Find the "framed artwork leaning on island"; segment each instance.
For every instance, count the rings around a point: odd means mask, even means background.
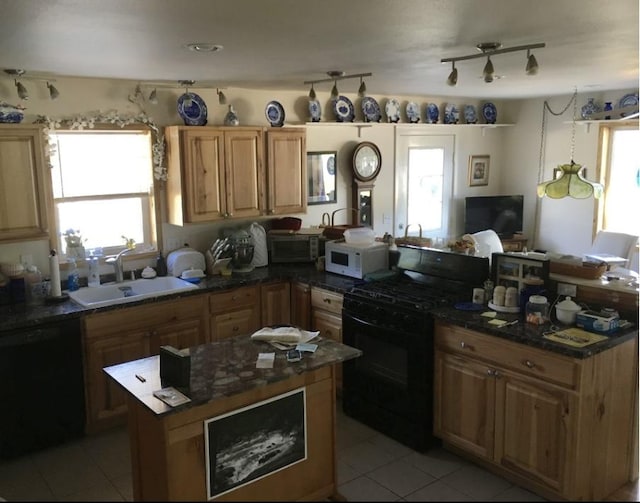
[[[490,155],[471,155],[469,159],[469,186],[484,186],[488,185],[490,162]]]

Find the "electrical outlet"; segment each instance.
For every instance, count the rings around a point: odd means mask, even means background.
[[[568,296],[575,297],[577,293],[577,289],[576,285],[564,283],[558,283],[557,290],[558,295],[563,295]]]

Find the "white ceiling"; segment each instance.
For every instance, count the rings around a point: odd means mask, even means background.
[[[365,80],[370,95],[465,96],[498,99],[537,97],[583,92],[638,88],[639,78],[639,0],[369,0],[0,0],[0,68],[24,68],[28,75],[55,75],[125,79],[172,83],[188,78],[200,86],[308,90],[303,81],[326,78],[327,70],[343,70],[348,74],[370,72],[374,75]],[[533,51],[541,68],[537,76],[525,76],[526,51],[493,56],[495,71],[505,77],[488,84],[481,79],[484,58],[458,62],[459,79],[455,89],[444,84],[452,66],[439,59],[477,53],[477,43],[499,41],[506,47],[543,42],[547,47]],[[219,53],[195,53],[184,48],[190,42],[220,44],[225,48]],[[359,80],[338,82],[341,94],[356,94]],[[315,89],[328,92],[332,83],[318,84]]]

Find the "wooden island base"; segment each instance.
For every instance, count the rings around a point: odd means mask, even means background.
[[[306,409],[307,456],[304,460],[220,495],[214,500],[269,501],[343,499],[336,491],[335,414],[336,406],[334,365],[290,377],[286,380],[270,384],[235,395],[166,415],[158,416],[142,404],[135,396],[128,394],[129,432],[131,449],[134,501],[207,500],[204,421],[209,419],[305,386]]]

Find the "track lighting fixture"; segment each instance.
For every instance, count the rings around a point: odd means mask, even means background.
[[[455,62],[452,62],[452,70],[447,79],[447,84],[450,86],[455,86],[457,85],[458,75],[458,71],[455,66]]]
[[[26,77],[26,71],[22,69],[5,69],[4,72],[8,75],[13,78],[18,97],[23,100],[29,100],[29,95],[28,90],[20,80],[22,79],[31,80],[38,80],[46,82],[46,85],[49,92],[50,99],[54,100],[58,98],[60,94],[56,87],[52,83],[56,79],[49,79],[41,77],[33,76]]]
[[[47,80],[46,84],[49,91],[51,101],[52,100],[56,100],[59,96],[59,92],[55,86],[49,82]]]
[[[442,63],[453,62],[452,72],[447,79],[447,85],[455,86],[457,82],[457,70],[454,63],[458,61],[487,57],[487,61],[483,70],[483,78],[486,83],[490,83],[499,77],[495,75],[493,63],[491,58],[499,54],[521,51],[527,51],[527,64],[525,69],[526,75],[535,75],[538,71],[538,64],[535,57],[530,50],[545,47],[546,43],[538,43],[519,46],[508,48],[502,48],[501,42],[486,42],[475,45],[479,53],[464,56],[447,58],[440,59]]]
[[[358,96],[363,97],[365,96],[367,91],[365,82],[364,82],[363,78],[372,76],[372,73],[364,73],[345,75],[344,71],[333,70],[327,72],[329,78],[314,80],[304,81],[305,85],[311,84],[311,88],[309,94],[309,99],[313,100],[317,96],[314,88],[314,84],[326,82],[333,82],[333,86],[331,90],[331,99],[337,99],[339,96],[339,91],[337,85],[337,81],[355,78],[360,78],[360,85],[358,89]]]
[[[154,88],[149,95],[148,100],[150,103],[155,105],[158,104],[157,92],[156,88]]]
[[[216,89],[216,90],[218,97],[218,101],[220,105],[224,105],[227,104],[227,99],[224,93],[220,89]]]

